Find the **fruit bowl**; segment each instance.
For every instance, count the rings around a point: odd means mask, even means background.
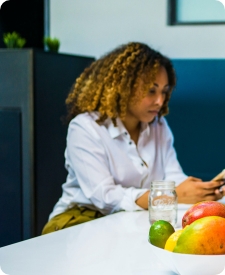
[[[174,253],[157,247],[149,243],[151,249],[161,263],[166,266],[169,270],[174,272],[180,275],[216,275],[221,273],[225,275],[225,271],[222,273],[225,267],[225,255],[198,255],[188,254]]]

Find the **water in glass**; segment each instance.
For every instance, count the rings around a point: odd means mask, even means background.
[[[177,195],[175,189],[175,182],[171,181],[155,181],[151,182],[151,185],[149,197],[149,221],[152,225],[155,221],[160,220],[164,220],[170,222],[175,228],[177,221]]]

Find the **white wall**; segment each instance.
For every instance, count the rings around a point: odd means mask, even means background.
[[[50,0],[50,36],[59,38],[61,42],[60,52],[65,53],[93,56],[98,57],[119,45],[131,41],[138,41],[146,43],[171,58],[225,58],[225,25],[182,26],[167,26],[167,0]]]

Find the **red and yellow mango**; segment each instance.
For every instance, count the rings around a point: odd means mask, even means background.
[[[193,222],[201,218],[209,216],[217,216],[225,218],[225,205],[222,204],[222,203],[214,201],[202,201],[204,202],[200,202],[194,205],[187,210],[182,219],[182,225],[183,229],[186,225],[190,225]]]
[[[190,225],[185,227],[182,232],[178,239],[175,247],[173,252],[180,253],[190,254],[209,255],[216,255],[225,254],[225,218],[217,216],[210,216],[204,217],[193,221]]]

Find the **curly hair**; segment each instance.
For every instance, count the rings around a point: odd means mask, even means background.
[[[86,112],[98,111],[100,116],[97,122],[102,123],[106,118],[111,118],[115,126],[117,117],[124,118],[127,110],[128,102],[135,104],[139,100],[141,100],[139,95],[135,92],[139,82],[139,79],[143,79],[143,75],[145,75],[144,82],[144,93],[143,98],[147,93],[149,88],[153,86],[155,78],[160,66],[163,66],[167,71],[170,90],[166,95],[164,103],[158,115],[160,117],[168,114],[168,103],[176,81],[175,74],[172,64],[169,59],[145,44],[136,42],[132,42],[121,46],[112,51],[95,61],[87,68],[83,72],[75,81],[67,98],[66,102],[68,113],[67,118],[68,122],[78,114]]]

